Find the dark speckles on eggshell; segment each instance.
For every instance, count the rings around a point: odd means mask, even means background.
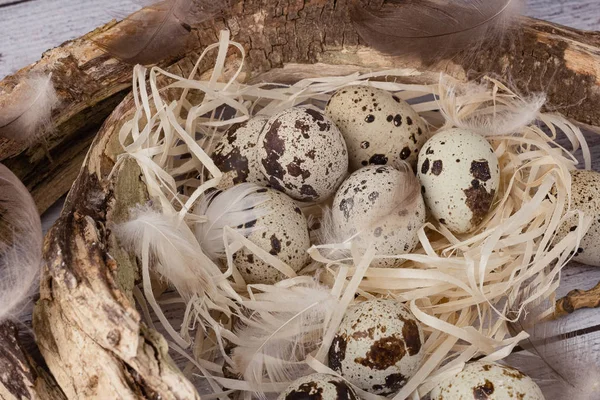
[[[375,120],[375,116],[371,114],[370,114],[365,117],[365,122],[369,123],[373,123]]]
[[[401,160],[405,160],[409,158],[412,152],[411,151],[409,147],[404,147],[401,152],[400,155]]]
[[[333,194],[342,177],[347,171],[348,163],[346,146],[342,136],[337,127],[326,117],[316,110],[299,107],[286,110],[272,117],[266,124],[260,137],[258,151],[261,158],[261,169],[268,182],[274,188],[284,192],[297,200],[304,201],[318,201]]]
[[[443,169],[443,164],[442,160],[435,160],[433,163],[431,170],[432,174],[438,176],[442,173]]]
[[[323,398],[323,388],[319,387],[318,382],[307,382],[300,385],[294,390],[286,394],[285,400],[329,400]]]
[[[484,160],[480,160],[478,161],[474,160],[471,164],[470,173],[477,179],[481,181],[485,182],[491,179],[491,175],[489,166],[489,162]]]
[[[424,175],[428,173],[430,167],[430,163],[429,159],[425,159],[425,160],[422,165],[421,169],[421,173]]]
[[[393,122],[396,127],[398,127],[402,126],[402,116],[400,114],[396,114],[394,117]]]
[[[473,388],[473,394],[474,400],[488,400],[495,390],[493,383],[487,379],[486,379],[484,384]]]
[[[369,163],[375,165],[386,165],[388,161],[388,157],[382,154],[375,154],[370,158]]]
[[[370,147],[370,143],[368,141],[365,141],[361,142],[361,148],[364,149],[368,149]]]
[[[347,343],[346,336],[343,334],[339,335],[336,335],[333,340],[330,348],[328,354],[329,367],[338,372],[342,372],[342,362],[346,357],[346,351]]]

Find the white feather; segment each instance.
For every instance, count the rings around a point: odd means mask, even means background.
[[[143,253],[143,244],[145,239],[149,241],[150,253],[153,259],[152,266],[157,272],[171,282],[182,296],[189,299],[194,294],[201,295],[206,292],[210,297],[218,292],[209,269],[211,261],[207,260],[192,232],[186,224],[177,220],[177,215],[166,215],[147,207],[132,209],[132,217],[129,221],[118,226],[114,230],[122,244],[132,249],[140,257]]]
[[[270,210],[262,205],[269,200],[269,196],[264,193],[265,189],[259,186],[249,183],[243,183],[222,192],[217,191],[203,197],[196,208],[194,213],[206,217],[207,221],[198,225],[196,229],[196,236],[206,254],[214,260],[221,258],[225,255],[225,244],[223,233],[225,227],[237,228],[238,232],[245,236],[261,228],[257,226],[245,227],[259,218],[268,214]]]
[[[515,327],[519,330],[524,330],[531,335],[529,339],[520,345],[537,359],[537,362],[530,357],[512,356],[510,364],[535,379],[538,384],[548,399],[593,400],[600,400],[600,352],[598,340],[598,336],[593,333],[570,333],[569,318],[542,322],[538,322],[542,312],[553,306],[550,302],[545,301],[540,304],[530,307],[526,316]],[[547,371],[540,379],[539,371]]]
[[[290,382],[306,374],[309,369],[304,362],[308,354],[316,350],[320,345],[329,315],[335,307],[336,301],[329,289],[316,283],[309,285],[276,288],[268,294],[260,294],[257,300],[247,305],[252,313],[252,318],[244,318],[244,324],[235,331],[241,342],[233,351],[234,369],[241,374],[260,396],[265,396],[260,389],[261,382],[275,383]]]
[[[16,176],[6,167],[0,163],[0,206],[2,215],[0,232],[2,236],[0,240],[0,322],[17,317],[29,303],[38,286],[38,279],[42,261],[42,248],[43,236],[40,218],[36,205],[29,192]]]
[[[58,105],[59,101],[52,79],[51,74],[46,75],[36,74],[19,83],[11,95],[11,102],[0,109],[0,136],[13,140],[21,142],[29,143],[33,142],[51,129],[51,111]]]
[[[333,217],[332,209],[328,207],[323,208],[320,228],[316,234],[317,243],[322,245],[333,244],[339,244],[351,241],[356,243],[360,249],[366,250],[369,246],[372,240],[371,233],[375,227],[381,225],[382,220],[388,219],[390,215],[397,215],[400,210],[406,209],[410,212],[418,206],[421,197],[420,190],[420,184],[411,167],[405,162],[397,166],[402,175],[395,188],[393,197],[394,201],[376,210],[374,209],[370,211],[371,218],[369,223],[359,224],[355,224],[355,230],[357,233],[351,236],[345,235],[334,222]],[[327,251],[327,257],[337,260],[350,257],[351,249],[336,249]]]
[[[472,103],[462,104],[463,99],[478,98],[480,94],[487,92],[487,86],[474,83],[465,84],[461,83],[452,84],[449,78],[443,77],[439,87],[445,88],[440,95],[438,103],[442,114],[445,118],[447,127],[456,127],[466,129],[483,136],[503,136],[518,133],[524,128],[536,120],[546,100],[545,95],[540,94],[520,99],[520,104],[515,106],[515,99],[511,98],[511,105],[507,106],[502,101],[498,101],[494,104],[485,104],[486,107],[479,105],[479,112],[473,112],[465,113],[463,109],[472,107]]]

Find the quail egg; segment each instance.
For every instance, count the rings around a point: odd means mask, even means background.
[[[476,399],[499,400],[545,400],[541,390],[533,380],[516,369],[495,363],[485,362],[473,362],[466,365],[458,375],[439,384],[431,393],[431,400],[467,400]]]
[[[420,152],[417,170],[426,204],[434,217],[442,224],[452,231],[459,234],[471,232],[481,223],[491,210],[495,196],[498,190],[500,177],[499,162],[490,143],[484,137],[463,129],[449,129],[433,136],[423,147]]]
[[[367,86],[350,86],[337,91],[329,101],[325,111],[326,115],[332,119],[341,131],[348,147],[350,166],[352,172],[368,164],[398,166],[399,162],[406,161],[415,169],[417,157],[422,146],[426,141],[428,136],[427,125],[415,110],[403,100],[387,91]]]
[[[588,231],[581,241],[574,260],[581,263],[593,266],[600,266],[600,173],[594,171],[582,170],[576,170],[571,172],[572,209],[582,211],[585,215],[594,218]],[[578,218],[575,214],[571,219],[561,226],[557,234],[556,242],[563,239],[570,231],[574,231],[577,228]]]
[[[226,189],[243,182],[248,182],[262,185],[266,185],[266,180],[261,172],[257,155],[256,147],[259,135],[268,119],[266,116],[257,116],[243,123],[231,126],[216,146],[212,156],[212,158],[216,165],[223,174],[219,187],[221,189]]]
[[[260,217],[250,224],[246,224],[246,228],[256,226],[257,228],[249,234],[248,239],[262,249],[277,257],[291,267],[294,271],[298,271],[308,263],[309,257],[307,251],[311,245],[310,240],[307,220],[300,209],[293,200],[286,195],[273,189],[264,188],[259,190],[258,193],[263,193],[270,198],[259,206],[259,208],[266,208],[271,212]],[[284,275],[275,268],[265,263],[246,248],[234,253],[234,261],[241,275],[248,284],[255,284],[259,283],[272,284],[284,279]]]
[[[317,373],[300,378],[294,382],[283,392],[279,395],[278,400],[357,400],[358,398],[352,388],[341,378],[331,375]]]
[[[348,169],[348,157],[346,145],[340,132],[333,122],[318,111],[309,108],[295,107],[284,111],[275,115],[268,120],[259,138],[258,147],[261,169],[268,182],[272,187],[285,193],[296,200],[305,201],[321,201],[334,194],[335,190],[346,174]]]
[[[423,346],[424,335],[420,324],[403,304],[395,300],[376,299],[363,302],[349,308],[340,325],[329,350],[329,366],[357,387],[374,394],[386,395],[398,392],[417,371],[421,364],[425,353]]]
[[[367,166],[355,172],[345,180],[337,192],[332,205],[332,222],[337,240],[342,241],[347,240],[359,232],[358,244],[365,247],[372,243],[378,255],[394,255],[405,254],[413,250],[418,243],[418,231],[425,222],[426,212],[418,181],[409,166],[404,163],[403,170],[398,170],[390,166]],[[372,267],[393,267],[403,262],[397,259],[373,259]]]

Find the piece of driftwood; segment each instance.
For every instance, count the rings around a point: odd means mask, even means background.
[[[577,311],[576,310],[587,308],[596,308],[600,307],[600,281],[595,287],[587,291],[579,290],[574,290],[568,293],[564,298],[560,299],[557,303],[554,318],[560,318]]]
[[[81,170],[76,165],[82,158],[94,127],[111,111],[130,85],[131,67],[109,57],[93,43],[97,35],[113,35],[122,30],[120,24],[110,24],[90,34],[46,53],[42,60],[0,83],[0,104],[10,100],[11,88],[30,71],[53,72],[63,103],[54,113],[56,132],[43,143],[29,148],[5,142],[4,162],[16,171],[33,190],[41,210],[69,187],[74,173],[79,172],[60,219],[47,236],[44,252],[46,262],[39,301],[34,311],[33,321],[38,345],[53,376],[67,398],[123,398],[198,399],[198,394],[169,358],[166,341],[142,322],[132,296],[132,289],[139,277],[137,261],[120,248],[111,233],[111,226],[126,218],[131,207],[149,199],[134,161],[126,162],[108,179],[120,151],[117,138],[120,126],[131,114],[133,104],[129,95],[116,109],[100,130]],[[236,0],[223,18],[194,30],[197,39],[191,49],[169,70],[178,74],[188,74],[202,49],[217,40],[219,29],[230,29],[234,39],[245,47],[247,55],[243,79],[249,81],[269,81],[292,82],[303,77],[345,74],[361,70],[409,67],[418,72],[406,82],[434,83],[442,70],[460,79],[477,78],[483,73],[492,72],[528,91],[546,91],[549,96],[549,105],[582,124],[600,126],[600,40],[599,34],[582,32],[524,18],[522,35],[503,45],[490,48],[479,57],[457,58],[431,67],[384,55],[363,46],[348,16],[348,1],[319,0],[282,2]],[[209,56],[200,68],[200,75],[207,73],[213,59]],[[71,155],[60,158],[56,149],[62,149]],[[45,145],[55,161],[48,161]],[[27,368],[19,376],[26,376],[32,368]]]
[[[6,322],[0,325],[0,372],[0,399],[7,400],[17,400],[34,398],[42,400],[58,400],[65,399],[65,395],[58,386],[52,376],[42,367],[41,367],[34,361],[20,344],[17,325],[11,322]]]

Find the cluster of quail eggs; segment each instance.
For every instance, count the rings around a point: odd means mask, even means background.
[[[247,236],[251,242],[287,264],[295,271],[300,271],[309,261],[307,251],[311,244],[307,219],[302,210],[302,204],[329,203],[334,237],[340,241],[352,240],[357,246],[374,246],[377,256],[370,267],[388,268],[401,266],[396,256],[412,252],[419,243],[418,233],[428,219],[458,235],[473,233],[490,215],[500,187],[500,164],[494,149],[486,138],[464,129],[446,129],[431,136],[426,123],[408,103],[389,92],[368,86],[350,86],[335,92],[323,112],[310,107],[293,107],[270,117],[258,116],[245,123],[231,127],[217,146],[213,156],[214,163],[223,173],[222,186],[227,187],[245,182],[266,186],[269,200],[264,204],[272,212],[258,218],[253,224],[261,227]],[[328,364],[340,377],[314,373],[295,382],[278,398],[358,399],[353,387],[376,395],[391,395],[399,391],[421,366],[425,355],[423,327],[408,308],[399,301],[376,299],[359,303],[348,310],[337,331],[329,352]],[[440,383],[431,394],[431,399],[496,398],[544,399],[538,387],[527,377],[515,370],[493,363],[470,363],[451,381]],[[596,215],[591,231],[582,242],[577,257],[583,262],[600,265],[600,196],[600,174],[579,171],[573,173],[573,203],[584,211]],[[275,283],[285,276],[248,250],[240,250],[233,256],[237,268],[247,283]],[[574,226],[566,226],[559,235],[566,235]]]
[[[271,199],[265,206],[272,209],[274,215],[261,217],[255,223],[261,230],[250,235],[249,240],[298,271],[309,261],[306,252],[310,245],[307,220],[298,206],[304,203],[320,203],[331,201],[332,236],[339,241],[353,240],[360,247],[374,246],[377,256],[373,262],[372,267],[396,267],[403,262],[394,257],[411,252],[418,245],[418,232],[425,222],[428,214],[455,233],[467,233],[474,229],[484,220],[492,206],[499,184],[499,166],[494,151],[485,138],[466,131],[450,130],[430,137],[427,124],[407,102],[387,91],[367,86],[349,86],[338,91],[331,98],[323,112],[311,107],[293,107],[269,117],[257,116],[244,123],[232,126],[217,145],[212,157],[216,165],[223,173],[220,188],[226,188],[245,182],[268,187]],[[274,283],[285,276],[249,251],[241,251],[233,258],[246,283]]]

